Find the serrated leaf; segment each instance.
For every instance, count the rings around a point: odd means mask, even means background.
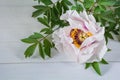
[[[40,1],[46,5],[49,5],[53,3],[51,0],[42,0]]]
[[[99,68],[99,63],[97,62],[93,62],[92,65],[93,69],[95,70],[97,74],[101,75],[100,66]]]
[[[37,45],[38,44],[32,44],[34,45],[29,46],[26,50],[24,54],[26,58],[32,56],[34,52]]]
[[[45,59],[45,55],[43,50],[43,46],[42,43],[39,43],[39,55],[44,59]]]
[[[104,59],[103,59],[99,62],[103,64],[108,64],[108,62]]]
[[[25,38],[21,40],[22,42],[27,43],[35,43],[39,42],[35,39],[29,38]]]
[[[41,34],[36,32],[35,31],[34,35],[32,35],[28,38],[39,39],[45,37]]]
[[[44,18],[39,18],[41,17],[37,18],[39,22],[40,22],[44,25],[48,27],[50,27],[46,19]]]
[[[91,63],[86,63],[85,69],[88,69],[91,65]]]

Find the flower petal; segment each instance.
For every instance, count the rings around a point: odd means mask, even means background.
[[[100,43],[99,41],[99,44],[95,49],[93,52],[95,54],[86,62],[92,62],[97,61],[97,62],[101,61],[103,57],[107,50],[107,48],[106,44],[104,40],[103,39]]]

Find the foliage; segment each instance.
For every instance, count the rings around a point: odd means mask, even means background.
[[[65,13],[66,11],[70,9],[73,10],[77,10],[79,12],[84,10],[85,8],[88,14],[92,13],[95,17],[97,21],[97,22],[101,22],[101,26],[104,27],[105,27],[105,35],[106,43],[108,42],[108,38],[113,39],[113,33],[114,35],[118,35],[120,36],[120,1],[118,0],[84,0],[73,0],[75,2],[73,3],[72,4],[72,0],[56,0],[58,1],[54,2],[51,0],[36,0],[34,1],[38,1],[38,5],[33,6],[33,7],[35,10],[32,15],[32,17],[37,18],[38,22],[40,22],[44,27],[39,33],[35,32],[33,35],[31,35],[27,38],[21,40],[21,41],[26,43],[31,44],[26,50],[24,54],[25,54],[25,57],[30,57],[32,56],[34,52],[36,47],[38,46],[39,50],[39,53],[42,58],[45,59],[45,56],[51,57],[51,48],[55,47],[54,46],[53,42],[49,39],[49,37],[55,30],[61,28],[59,27],[64,27],[68,25],[69,25],[68,22],[61,20],[60,19],[61,14]],[[95,62],[91,63],[86,63],[86,69],[92,66],[99,75],[101,75],[101,73],[99,68],[99,64],[98,62]],[[107,64],[107,63],[103,58],[102,61],[99,63]]]

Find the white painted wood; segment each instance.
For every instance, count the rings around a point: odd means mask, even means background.
[[[11,7],[16,6],[14,7],[23,6],[31,6],[35,4],[36,4],[38,3],[33,1],[35,0],[0,0],[0,6],[13,6]]]
[[[120,67],[119,69],[120,63],[116,62],[112,62],[108,65],[101,65],[102,74],[103,74],[102,76],[98,76],[93,70],[94,69],[90,68],[87,70],[85,70],[83,65],[80,65],[76,63],[33,63],[17,64],[0,64],[0,79],[3,80],[113,80],[117,79],[119,80],[120,78],[119,73],[120,75]]]
[[[120,78],[119,73],[120,75],[120,68],[119,70],[120,62],[120,53],[119,51],[120,47],[120,43],[116,41],[112,41],[112,39],[107,46],[113,50],[105,55],[105,58],[111,63],[108,65],[102,65],[101,68],[103,75],[104,76],[99,76],[91,69],[85,70],[83,65],[81,65],[72,60],[62,53],[58,53],[57,51],[53,50],[52,51],[53,58],[49,59],[48,57],[46,60],[42,60],[38,55],[38,51],[36,51],[34,55],[31,58],[25,59],[23,54],[25,49],[28,45],[21,42],[20,43],[20,39],[24,38],[28,36],[33,33],[33,32],[38,31],[44,26],[39,23],[38,23],[36,19],[32,18],[31,15],[34,10],[32,7],[34,5],[38,3],[31,0],[0,0],[0,80],[46,80],[111,80],[118,79]]]

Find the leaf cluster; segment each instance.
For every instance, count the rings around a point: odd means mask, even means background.
[[[33,6],[33,8],[36,10],[32,13],[32,17],[37,18],[38,22],[40,22],[44,27],[45,28],[41,29],[39,33],[36,32],[32,35],[26,38],[21,40],[21,41],[25,43],[30,44],[30,45],[26,50],[24,54],[26,58],[32,56],[38,46],[39,54],[44,60],[45,58],[45,56],[51,57],[51,48],[55,47],[54,46],[53,42],[49,39],[49,37],[55,30],[69,25],[67,21],[61,20],[60,21],[60,16],[68,10],[71,9],[71,10],[75,10],[79,12],[84,10],[84,9],[86,10],[88,14],[92,13],[97,21],[98,22],[100,22],[102,27],[105,27],[105,34],[106,43],[108,42],[108,38],[113,39],[114,39],[112,34],[119,35],[120,37],[120,4],[120,0],[73,0],[75,2],[73,3],[72,4],[72,0],[56,0],[58,1],[54,2],[51,0],[34,0],[38,2],[38,4]],[[100,62],[86,63],[86,69],[90,67],[91,66],[100,76],[101,74],[101,73],[99,65],[100,63],[104,64],[108,64],[106,60],[105,62],[105,59],[102,59]],[[110,50],[109,48],[108,52]]]
[[[26,50],[24,54],[26,58],[29,57],[31,57],[35,51],[36,48],[38,47],[40,57],[41,56],[44,60],[45,58],[45,56],[51,57],[51,48],[54,47],[53,43],[47,39],[47,36],[43,36],[42,34],[38,33],[35,32],[32,36],[31,34],[28,38],[25,38],[21,40],[22,42],[30,44],[30,45]]]
[[[35,5],[32,7],[36,10],[32,13],[32,17],[37,18],[38,22],[41,22],[39,23],[43,24],[44,28],[40,30],[40,33],[35,33],[27,38],[21,40],[22,42],[31,44],[33,45],[31,45],[26,49],[25,54],[24,52],[25,57],[31,57],[33,54],[37,46],[38,46],[40,56],[44,59],[45,59],[45,55],[49,56],[50,58],[51,56],[51,48],[55,47],[54,46],[53,42],[49,42],[51,41],[47,39],[49,35],[50,35],[57,29],[61,27],[67,26],[68,24],[68,22],[61,20],[60,19],[61,14],[65,13],[69,8],[70,5],[71,7],[72,3],[68,0],[60,0],[62,1],[58,0],[58,1],[53,3],[51,0],[36,0],[34,1],[38,1],[38,5]]]
[[[93,68],[98,75],[101,75],[101,71],[99,65],[100,64],[108,64],[108,62],[104,59],[103,59],[99,62],[87,63],[85,65],[85,69],[88,69],[89,67],[93,67]]]
[[[113,36],[113,34],[116,35],[120,36],[120,11],[119,13],[120,9],[120,0],[83,0],[85,1],[81,0],[74,0],[75,3],[76,4],[71,7],[72,10],[77,10],[78,12],[83,11],[84,7],[85,9],[88,13],[88,14],[92,13],[96,19],[98,23],[99,22],[100,22],[102,27],[105,27],[105,35],[106,43],[108,43],[108,38],[113,39],[114,39]]]
[[[97,1],[93,0],[84,0],[84,2],[82,2],[82,3],[88,12],[88,13],[92,13],[95,17],[98,23],[99,22],[100,22],[102,27],[105,27],[105,35],[106,43],[108,42],[108,38],[113,39],[114,39],[112,34],[117,35],[119,35],[120,37],[120,12],[119,14],[120,8],[120,1],[118,0],[95,0]]]

